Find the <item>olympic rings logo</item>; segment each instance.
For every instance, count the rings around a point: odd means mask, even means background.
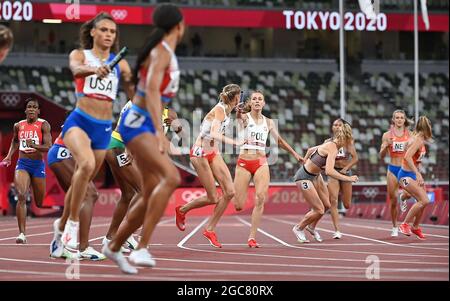
[[[115,9],[113,10],[111,10],[111,15],[112,15],[114,19],[120,20],[124,20],[127,16],[128,14],[127,10],[123,10]]]
[[[374,198],[378,195],[379,191],[380,190],[376,187],[364,187],[362,191],[363,195],[367,198]]]
[[[184,202],[188,203],[194,200],[203,196],[206,196],[206,191],[196,190],[194,191],[186,190],[182,192],[181,197]]]
[[[21,99],[20,95],[18,94],[2,94],[0,100],[1,98],[1,102],[7,107],[16,107],[19,103]]]

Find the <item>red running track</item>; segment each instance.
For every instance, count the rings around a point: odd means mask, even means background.
[[[184,281],[196,280],[217,281],[242,280],[242,281],[261,280],[265,281],[344,280],[365,281],[367,268],[374,264],[372,259],[379,258],[380,280],[389,281],[423,281],[449,280],[449,226],[436,226],[426,225],[422,228],[429,238],[423,242],[414,236],[408,237],[401,235],[395,239],[390,237],[390,223],[383,221],[345,218],[341,220],[344,237],[340,240],[331,239],[332,225],[328,215],[319,224],[318,229],[325,240],[321,243],[299,244],[291,230],[300,217],[289,215],[267,215],[263,218],[257,239],[262,247],[258,249],[249,249],[246,243],[249,230],[250,215],[224,216],[218,226],[217,235],[223,245],[223,249],[216,249],[210,246],[201,234],[206,217],[187,217],[188,226],[185,232],[178,231],[174,224],[173,218],[164,217],[157,228],[155,235],[149,248],[158,265],[153,268],[139,268],[139,275],[125,275],[109,260],[97,262],[81,261],[78,268],[80,280],[139,280]],[[15,219],[10,217],[2,217],[0,221],[0,281],[11,280],[68,280],[76,269],[63,259],[51,259],[48,255],[49,244],[52,237],[52,219],[29,219],[27,223],[27,233],[28,245],[16,245],[17,227]],[[106,232],[110,220],[106,218],[94,218],[90,235],[91,247],[101,250],[101,240]]]

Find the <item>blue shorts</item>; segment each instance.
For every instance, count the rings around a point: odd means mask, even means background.
[[[399,179],[398,176],[397,176],[401,168],[401,166],[398,166],[389,164],[388,167],[388,171],[389,171],[398,179]]]
[[[77,127],[83,130],[87,134],[91,141],[91,148],[94,150],[107,150],[109,145],[112,131],[112,120],[100,120],[93,117],[78,108],[76,108],[68,117],[65,122],[62,131],[62,137],[64,138],[65,133],[72,127]]]
[[[43,160],[37,160],[25,158],[19,158],[17,162],[16,169],[14,170],[24,170],[29,173],[30,177],[43,178],[47,177],[46,176],[45,169],[45,164]]]
[[[58,144],[53,144],[51,148],[49,149],[47,157],[47,162],[50,167],[53,163],[57,163],[70,158],[72,157],[70,151],[65,147]]]
[[[143,133],[148,132],[152,134],[156,133],[153,122],[150,115],[147,111],[140,108],[134,104],[133,104],[130,109],[125,112],[122,117],[119,126],[118,130],[121,136],[124,143],[127,144],[133,139],[137,136]]]
[[[416,175],[415,173],[411,171],[407,171],[401,168],[397,175],[397,178],[399,182],[401,178],[408,177],[414,179],[412,180],[417,180]]]

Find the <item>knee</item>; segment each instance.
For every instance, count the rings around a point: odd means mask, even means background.
[[[229,189],[225,191],[224,194],[224,198],[226,201],[230,201],[235,195],[235,190],[233,189]]]
[[[323,209],[324,213],[331,208],[331,204],[329,202],[328,204],[324,204],[324,208]]]
[[[219,201],[219,197],[217,193],[212,194],[208,195],[207,196],[207,197],[209,204],[217,204]]]
[[[78,167],[78,171],[83,174],[83,177],[87,177],[85,176],[87,175],[91,176],[94,171],[95,167],[95,159],[93,158],[88,158],[80,160],[80,162],[77,162]]]
[[[263,208],[264,206],[264,205],[266,198],[266,194],[262,193],[258,193],[257,192],[256,197],[255,207],[259,208]]]
[[[325,207],[321,206],[323,207],[315,208],[314,211],[321,216],[323,216],[325,213]]]
[[[243,210],[244,206],[246,200],[241,197],[238,197],[238,196],[234,198],[233,203],[236,211],[240,211]]]
[[[164,176],[166,183],[171,187],[175,189],[176,188],[181,184],[181,178],[179,173],[178,170],[176,170],[174,171],[169,173]]]

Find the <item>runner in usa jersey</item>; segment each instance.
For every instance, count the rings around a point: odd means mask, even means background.
[[[128,97],[132,97],[134,90],[131,69],[126,60],[121,59],[115,67],[110,65],[119,49],[118,40],[119,29],[113,17],[103,11],[82,25],[80,31],[80,48],[72,51],[69,57],[69,66],[75,80],[77,100],[76,107],[66,120],[62,130],[63,141],[76,163],[76,169],[73,175],[72,188],[66,198],[70,198],[70,217],[65,226],[61,226],[64,230],[62,237],[63,244],[71,249],[76,249],[78,245],[79,214],[81,205],[89,184],[102,165],[111,138],[113,102],[116,98],[120,79]]]
[[[26,110],[25,108],[26,119],[20,121],[14,125],[14,135],[7,156],[3,159],[2,164],[8,166],[11,164],[12,156],[19,149],[19,157],[15,171],[14,182],[18,192],[18,201],[16,205],[16,213],[19,229],[19,235],[16,240],[16,243],[26,243],[26,219],[27,213],[26,200],[28,193],[29,185],[32,188],[34,200],[37,206],[42,208],[46,190],[45,173],[45,164],[43,160],[43,153],[48,151],[51,145],[51,141],[50,124],[45,120],[38,117],[40,112],[38,101],[30,97],[26,102]]]
[[[168,156],[166,139],[163,129],[161,117],[163,110],[163,104],[175,96],[178,90],[179,78],[179,72],[175,52],[177,45],[181,42],[185,29],[182,12],[175,4],[163,3],[156,6],[152,14],[152,31],[137,57],[134,73],[134,80],[137,87],[136,93],[132,99],[133,105],[122,116],[118,130],[127,149],[136,161],[142,179],[141,184],[142,197],[137,200],[134,206],[141,206],[137,214],[132,215],[128,214],[123,222],[124,227],[120,227],[114,238],[103,246],[103,253],[119,265],[120,269],[125,273],[137,274],[137,269],[129,265],[127,261],[120,252],[121,247],[129,236],[142,224],[141,238],[136,250],[130,254],[129,259],[132,263],[144,266],[154,266],[155,262],[148,251],[147,247],[153,232],[163,213],[173,192],[178,186],[181,180],[177,169]],[[146,210],[148,204],[159,204],[152,210]]]
[[[266,157],[266,144],[270,133],[275,139],[277,145],[289,152],[298,162],[302,162],[303,158],[280,136],[272,120],[264,116],[262,112],[265,105],[265,99],[263,93],[259,91],[255,91],[250,94],[250,97],[245,106],[248,112],[239,110],[238,115],[240,118],[240,136],[245,142],[240,148],[240,153],[237,162],[234,183],[236,192],[234,200],[234,206],[237,211],[243,210],[247,197],[248,187],[253,177],[256,192],[254,203],[254,208],[252,212],[252,223],[247,243],[250,248],[259,248],[260,246],[256,241],[256,235],[264,209],[264,204],[268,197],[268,189],[270,181],[270,175],[268,163]]]
[[[425,143],[432,141],[432,128],[430,120],[425,116],[420,116],[415,128],[408,143],[405,155],[403,159],[401,168],[397,176],[401,187],[417,200],[417,201],[409,210],[403,222],[400,226],[399,229],[401,233],[407,236],[414,234],[420,239],[426,239],[426,237],[423,233],[420,224],[422,220],[422,216],[424,211],[429,204],[430,200],[426,191],[425,186],[424,178],[419,170],[418,165],[422,160],[426,152]]]
[[[392,116],[391,122],[392,124],[390,129],[383,134],[381,147],[380,150],[380,156],[382,161],[388,153],[390,158],[387,170],[387,189],[389,197],[391,218],[393,227],[392,228],[391,237],[398,237],[397,216],[398,218],[398,207],[397,203],[400,202],[400,207],[402,211],[406,210],[406,202],[410,195],[404,193],[400,195],[398,193],[399,187],[397,175],[401,168],[402,160],[405,154],[410,134],[408,128],[413,122],[407,118],[406,113],[402,110],[395,110]]]

